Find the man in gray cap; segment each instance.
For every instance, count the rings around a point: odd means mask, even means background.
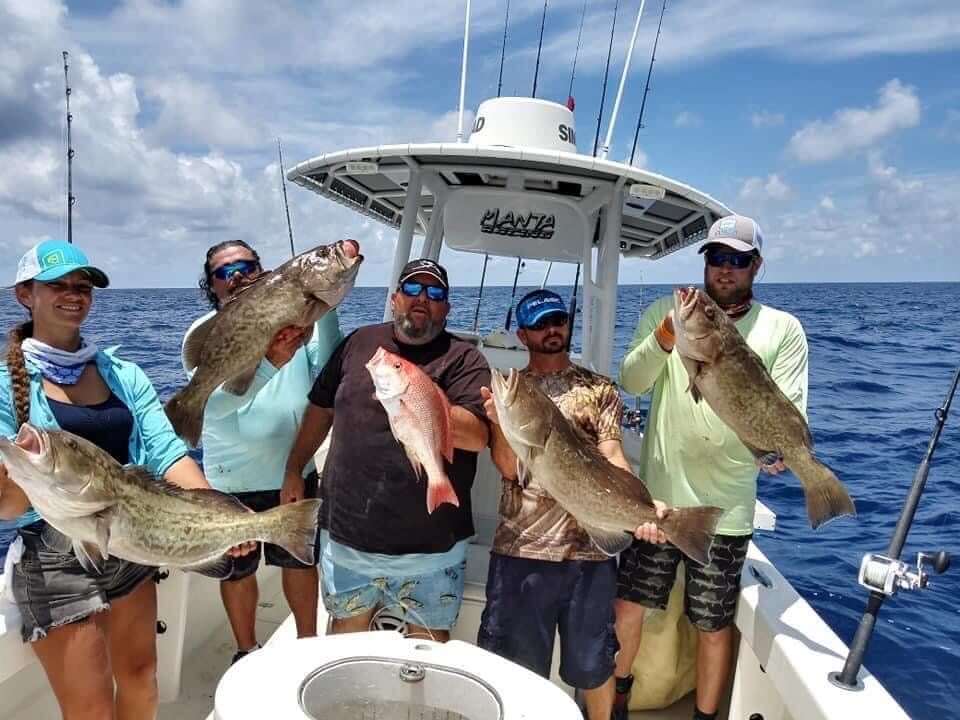
[[[689,378],[674,347],[674,328],[671,314],[672,296],[654,302],[643,314],[629,350],[621,364],[621,384],[629,393],[652,395],[640,459],[640,473],[654,497],[670,506],[715,505],[726,511],[719,521],[710,564],[705,567],[686,560],[685,613],[698,631],[696,706],[694,719],[714,719],[729,678],[733,656],[733,623],[741,572],[752,532],[758,468],[753,455],[705,402],[696,403],[688,390]],[[716,220],[699,252],[705,257],[704,290],[729,316],[786,396],[805,414],[807,393],[807,341],[799,321],[789,314],[754,301],[753,284],[762,263],[763,234],[754,219],[732,215]],[[682,553],[672,545],[636,542],[620,556],[615,624],[621,649],[616,662],[617,705],[613,718],[625,718],[633,679],[630,672],[639,648],[645,608],[666,608]],[[786,469],[778,457],[766,457],[760,468],[774,474]]]

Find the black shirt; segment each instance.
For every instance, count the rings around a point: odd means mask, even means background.
[[[418,365],[446,394],[452,405],[463,407],[485,421],[479,387],[490,384],[489,366],[477,348],[445,332],[426,345],[405,345],[395,339],[392,322],[360,328],[349,335],[334,352],[309,394],[311,404],[334,409],[333,433],[322,476],[320,495],[323,500],[321,522],[334,540],[362,551],[389,554],[447,552],[456,542],[474,535],[470,494],[477,465],[477,453],[456,449],[453,464],[444,464],[461,506],[442,504],[429,515],[426,508],[426,482],[418,479],[403,449],[392,434],[386,412],[375,396],[374,384],[365,366],[380,346]]]
[[[133,416],[129,409],[113,392],[104,402],[88,406],[66,403],[47,397],[50,408],[60,428],[87,440],[108,453],[121,464],[129,463],[129,445],[133,427]]]

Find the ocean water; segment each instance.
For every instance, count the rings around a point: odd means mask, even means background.
[[[850,642],[863,611],[867,593],[855,582],[862,554],[885,551],[915,471],[927,447],[934,422],[933,412],[941,403],[960,358],[960,284],[848,284],[758,285],[759,300],[794,313],[804,324],[810,347],[809,417],[819,457],[835,469],[857,502],[858,518],[837,520],[814,533],[806,522],[801,486],[790,474],[760,477],[760,498],[777,513],[777,531],[755,536],[762,550],[844,641]],[[865,662],[913,718],[958,716],[955,675],[960,653],[960,566],[931,579],[928,590],[899,594],[884,604]],[[102,345],[120,344],[122,356],[141,364],[165,399],[184,381],[178,353],[183,332],[206,308],[196,289],[162,290],[108,290],[98,294],[89,322],[89,335]],[[960,399],[951,414],[933,462],[927,485],[903,557],[913,562],[918,551],[948,550],[960,554]],[[655,299],[670,292],[667,286],[622,286],[619,291],[615,359],[618,363],[629,343],[640,312]],[[344,331],[382,319],[385,290],[357,287],[340,307]],[[486,288],[480,305],[479,328],[486,331],[503,325],[511,295],[510,288]],[[477,288],[461,288],[454,290],[451,327],[473,327]],[[0,327],[8,327],[24,316],[9,294],[0,298]],[[555,289],[568,298],[570,287]]]

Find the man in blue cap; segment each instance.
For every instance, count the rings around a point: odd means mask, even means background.
[[[493,539],[486,593],[487,600],[477,644],[549,678],[555,633],[559,630],[561,641],[560,677],[568,684],[582,691],[589,720],[609,720],[614,702],[614,659],[618,649],[613,614],[617,572],[616,560],[599,550],[571,514],[562,508],[533,478],[524,489],[517,483],[516,458],[503,436],[489,389],[483,388],[486,412],[491,422],[491,454],[502,476],[501,518]],[[529,363],[522,373],[534,380],[610,462],[632,473],[621,444],[622,402],[616,385],[609,379],[572,363],[569,356],[570,318],[562,299],[550,290],[539,290],[526,294],[517,305],[518,336],[529,352]],[[637,529],[637,536],[650,540],[661,539],[652,523]]]

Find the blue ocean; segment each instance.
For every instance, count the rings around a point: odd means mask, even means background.
[[[960,284],[765,284],[756,287],[758,300],[794,313],[803,322],[810,345],[809,417],[819,457],[836,470],[856,501],[859,517],[838,520],[815,532],[808,527],[800,484],[790,475],[760,477],[760,498],[778,514],[776,531],[755,536],[761,548],[844,641],[850,642],[863,611],[867,593],[855,581],[863,553],[885,551],[915,471],[927,447],[934,422],[933,412],[942,402],[960,358]],[[960,659],[960,566],[932,579],[926,591],[898,595],[884,605],[865,662],[913,718],[957,717],[955,670]],[[207,309],[197,289],[105,290],[97,296],[88,332],[100,345],[122,345],[121,355],[142,365],[165,399],[184,381],[179,356],[181,337],[192,320]],[[960,554],[960,403],[958,399],[936,452],[925,492],[903,556],[912,562],[918,551],[948,550]],[[655,299],[670,292],[667,286],[624,286],[619,289],[615,358],[618,363],[629,343],[640,312]],[[357,287],[340,307],[343,331],[382,319],[385,290]],[[510,288],[485,288],[478,323],[484,332],[503,325],[510,302]],[[451,327],[473,327],[477,288],[455,289]],[[6,328],[24,316],[10,294],[0,298],[0,326]],[[571,287],[554,288],[568,298]]]

